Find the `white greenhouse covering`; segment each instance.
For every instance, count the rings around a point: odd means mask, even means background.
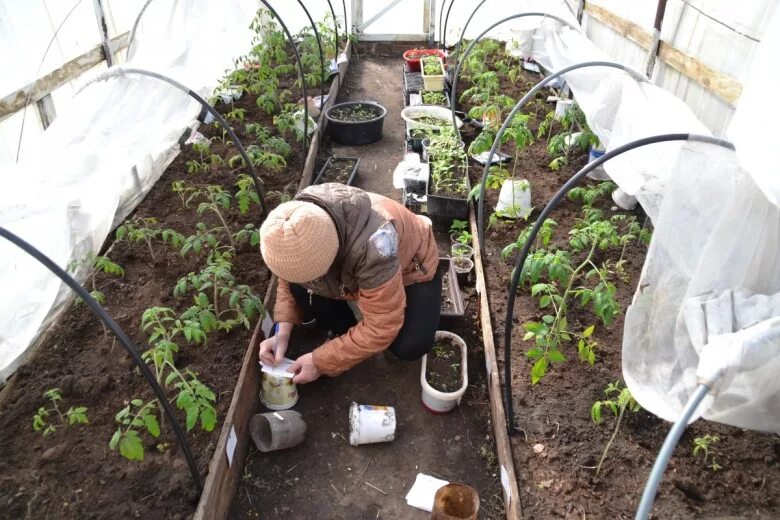
[[[780,240],[780,180],[773,123],[778,120],[780,107],[767,93],[777,82],[776,58],[780,53],[780,15],[773,1],[715,2],[670,0],[661,39],[710,67],[718,67],[742,87],[735,104],[658,60],[649,81],[638,82],[625,72],[602,68],[576,71],[564,77],[607,151],[639,138],[665,133],[691,133],[729,137],[737,145],[737,154],[703,143],[667,143],[638,149],[606,163],[605,169],[623,191],[638,198],[656,226],[637,295],[627,314],[624,341],[624,376],[635,397],[645,408],[666,419],[674,420],[702,376],[716,389],[698,416],[744,427],[780,431],[779,371],[780,263],[776,247]],[[18,113],[0,124],[2,151],[0,169],[6,188],[0,192],[0,224],[33,243],[61,265],[99,249],[113,226],[136,205],[178,151],[177,140],[198,114],[200,108],[184,94],[156,80],[128,77],[90,85],[69,103],[63,102],[55,122],[37,139],[26,139],[20,164],[13,164],[18,128]],[[202,94],[208,94],[234,58],[244,53],[250,40],[248,23],[259,3],[250,0],[225,2],[152,0],[139,27],[127,64],[167,74]],[[594,13],[608,9],[650,33],[657,1],[622,2],[602,0],[587,3],[581,29],[568,29],[553,20],[538,17],[506,22],[489,35],[521,43],[519,49],[551,72],[582,61],[617,61],[644,74],[647,52],[633,41],[608,32]],[[8,375],[45,321],[68,297],[58,281],[11,244],[0,242],[0,276],[11,297],[0,304],[0,381]],[[20,70],[1,79],[0,84],[7,92],[37,77],[37,64],[26,61],[50,38],[50,29],[33,32],[29,43],[19,39],[20,26],[1,22],[0,39],[16,46],[3,70]],[[537,11],[558,15],[576,25],[577,2],[487,0],[465,34],[472,38],[494,23],[516,12]],[[423,1],[405,0],[366,32],[425,32],[424,27],[409,28],[409,12],[422,14]],[[446,40],[455,43],[476,1],[452,3]],[[62,61],[99,43],[99,34],[86,31],[58,38],[78,45],[52,54]],[[293,31],[299,31],[307,22],[296,1],[272,2]],[[363,16],[366,20],[389,2],[366,0]],[[316,20],[330,11],[325,2],[306,2]],[[338,16],[342,13],[341,2],[333,1]],[[440,1],[432,18],[438,23]]]

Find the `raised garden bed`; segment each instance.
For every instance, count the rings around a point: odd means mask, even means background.
[[[535,325],[551,312],[541,300],[546,294],[540,285],[531,296],[532,284],[550,284],[563,292],[565,285],[550,279],[544,267],[540,277],[520,286],[513,321],[512,362],[513,400],[519,434],[511,440],[524,516],[529,518],[566,517],[632,518],[651,467],[670,425],[629,404],[611,447],[596,475],[605,447],[615,431],[616,419],[609,407],[622,392],[621,354],[623,315],[635,291],[646,249],[636,238],[620,246],[597,251],[591,259],[599,269],[611,264],[611,272],[602,272],[614,287],[615,314],[570,300],[567,312],[568,329],[584,337],[583,348],[575,341],[559,346],[566,361],[555,355],[541,371]],[[777,461],[780,447],[777,437],[700,420],[687,429],[671,460],[652,514],[658,518],[774,517],[780,513],[780,466]],[[544,129],[534,143],[520,150],[524,178],[531,183],[533,212],[528,222],[494,219],[487,232],[484,247],[477,255],[484,264],[477,275],[485,278],[486,294],[483,298],[482,325],[491,333],[484,339],[499,348],[496,378],[503,373],[503,336],[508,283],[520,234],[563,183],[586,162],[586,152],[574,148],[566,151],[552,142],[566,130],[556,122],[550,132]],[[551,215],[550,234],[534,247],[548,252],[567,251],[575,268],[588,254],[574,247],[571,240],[584,232],[583,219],[593,218],[610,221],[620,230],[634,217],[641,228],[642,216],[614,210],[608,188],[589,180],[584,191],[577,192]],[[522,81],[532,82],[534,77],[523,71],[516,82],[500,75],[501,93],[517,99],[526,91],[514,86]],[[527,123],[535,137],[549,110],[540,96],[531,106],[532,119]],[[487,218],[498,200],[497,185],[486,192]],[[600,422],[593,421],[592,412],[597,401],[601,411]],[[475,141],[478,136],[470,130],[463,133],[467,144]],[[590,278],[576,284],[596,290],[596,283]],[[513,156],[516,149],[508,142],[501,150]],[[458,88],[462,92],[474,85],[466,80]],[[464,109],[472,110],[478,103],[467,101]],[[472,180],[482,173],[482,167],[474,168]],[[484,61],[490,64],[501,58],[488,56]],[[709,452],[698,448],[707,443]]]
[[[141,443],[108,445],[119,425],[122,440],[129,429],[114,418],[127,405],[133,414],[139,409],[135,398],[147,403],[152,391],[133,369],[129,358],[106,337],[96,318],[74,302],[40,346],[0,392],[0,464],[5,478],[0,483],[0,516],[11,518],[183,518],[191,516],[200,498],[169,424],[157,415],[158,438],[150,422],[136,426]],[[238,301],[250,301],[257,308],[271,277],[257,254],[256,235],[259,211],[255,194],[239,156],[219,129],[204,125],[199,129],[211,142],[200,139],[185,147],[124,225],[120,238],[101,253],[123,269],[120,277],[116,268],[96,273],[95,286],[103,293],[108,311],[141,349],[150,351],[149,331],[142,330],[141,317],[145,309],[167,307],[175,317],[192,306],[191,275],[198,275],[209,261],[229,274],[243,295]],[[212,297],[210,304],[219,306],[217,320],[234,320],[228,332],[213,330],[202,322],[198,325],[207,335],[199,344],[192,340],[192,329],[170,337],[180,346],[172,361],[192,385],[192,373],[210,390],[200,396],[213,403],[216,425],[212,425],[203,406],[188,438],[202,479],[225,454],[215,450],[251,333],[248,326],[258,319],[258,310],[247,307],[233,312],[229,291]],[[244,144],[258,143],[248,150],[251,158],[265,171],[263,178],[270,208],[297,191],[307,151],[291,129],[274,124],[279,111],[258,107],[257,95],[246,92],[239,99],[220,107]],[[30,427],[40,407],[51,408],[51,399],[43,396],[45,389],[60,388],[62,410],[85,406],[89,424],[64,426],[52,411],[42,419],[58,428],[45,436]],[[294,75],[281,75],[277,91],[295,91]],[[125,460],[121,455],[138,457],[141,448],[144,461]],[[232,248],[231,257],[213,253],[220,244],[222,253]],[[163,382],[175,399],[172,380]],[[146,409],[156,415],[156,405]],[[183,425],[185,413],[178,412]]]

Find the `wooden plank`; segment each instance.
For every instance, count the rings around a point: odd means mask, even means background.
[[[61,86],[81,75],[81,74],[104,61],[104,50],[101,44],[66,63],[59,68],[43,76],[0,99],[0,121],[22,109],[27,104],[34,103]],[[116,52],[126,47],[127,43],[128,33],[126,33],[109,40],[110,48]]]
[[[489,397],[496,448],[501,474],[502,485],[504,492],[505,511],[507,520],[518,520],[522,518],[522,510],[511,448],[502,397],[502,392],[499,375],[487,289],[481,255],[481,250],[477,236],[477,226],[474,211],[472,206],[469,216],[471,231],[473,237],[472,244],[474,251],[474,258],[476,278],[476,283],[479,299],[479,310],[486,364]]]
[[[659,59],[688,78],[694,81],[733,107],[742,94],[742,85],[737,79],[730,75],[715,69],[703,63],[693,56],[661,40],[659,47],[658,54]],[[585,2],[585,12],[595,20],[605,25],[619,34],[632,41],[648,51],[652,48],[652,34],[640,26],[621,17],[604,8]]]
[[[51,95],[47,94],[37,101],[36,102],[36,106],[43,129],[48,128],[56,117],[56,109]]]
[[[242,363],[242,367],[212,460],[201,497],[194,516],[194,520],[207,520],[224,519],[228,517],[239,480],[242,474],[250,440],[248,428],[250,420],[259,408],[260,374],[258,360],[258,352],[261,333],[260,320],[255,329]],[[311,181],[320,144],[320,132],[315,132],[309,150],[299,186],[299,190],[308,185]],[[329,93],[329,99],[322,111],[334,103],[344,79],[349,61],[340,66],[339,79],[333,81]],[[277,278],[272,276],[264,300],[264,307],[269,308],[274,298]],[[236,444],[232,464],[228,464],[226,449],[232,432],[235,432]],[[351,54],[351,46],[348,42],[345,52],[349,58]]]

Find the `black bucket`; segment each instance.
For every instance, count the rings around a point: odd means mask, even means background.
[[[325,116],[328,122],[328,131],[331,137],[336,141],[342,144],[349,145],[363,145],[372,143],[381,139],[382,135],[384,118],[387,112],[383,106],[373,102],[358,101],[356,102],[345,102],[334,105],[326,111]],[[351,107],[358,108],[362,108],[373,111],[376,115],[374,118],[363,121],[343,121],[332,118],[333,112],[342,109]]]

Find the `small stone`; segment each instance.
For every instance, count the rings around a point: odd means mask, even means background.
[[[545,448],[546,447],[542,444],[540,443],[536,443],[532,448],[535,453],[539,454],[543,452]]]
[[[67,449],[67,443],[61,443],[50,448],[45,451],[41,456],[42,460],[48,462],[57,460],[64,454]]]
[[[548,479],[550,480],[544,480],[540,482],[539,487],[545,489],[547,489],[551,487],[554,481],[553,479]]]

